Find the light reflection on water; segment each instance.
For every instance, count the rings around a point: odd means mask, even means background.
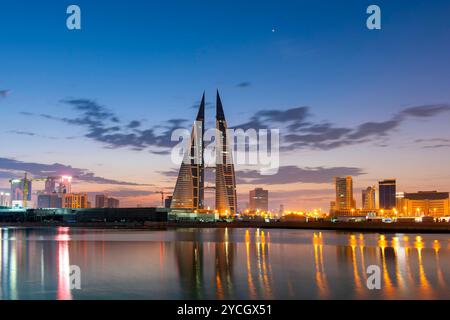
[[[398,234],[350,233],[327,231],[264,229],[184,229],[156,231],[75,229],[65,228],[1,228],[0,233],[0,299],[450,299],[450,236],[443,234]],[[368,290],[366,284],[368,277],[366,270],[369,265],[378,265],[381,269],[382,290]],[[70,290],[70,265],[78,265],[81,269],[81,290]]]

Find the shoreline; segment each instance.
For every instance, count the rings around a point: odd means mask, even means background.
[[[250,228],[273,229],[293,229],[314,230],[349,231],[372,232],[429,233],[450,233],[450,223],[443,222],[439,223],[432,222],[426,223],[407,222],[393,223],[371,222],[273,222],[208,222],[154,222],[148,221],[143,223],[105,223],[101,222],[89,223],[74,223],[54,222],[50,223],[34,222],[4,222],[0,223],[0,227],[24,227],[22,228],[41,227],[49,228],[56,227],[85,228],[100,229],[146,230],[184,228]]]

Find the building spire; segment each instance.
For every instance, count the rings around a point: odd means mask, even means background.
[[[196,119],[196,121],[203,121],[205,118],[205,93],[204,91],[202,97],[198,112]]]
[[[216,120],[225,120],[225,117],[221,100],[218,89],[217,91],[216,102]]]

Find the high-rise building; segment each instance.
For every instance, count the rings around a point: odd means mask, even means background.
[[[204,205],[204,147],[203,140],[204,132],[205,94],[203,94],[198,113],[192,129],[190,145],[183,158],[183,161],[180,168],[171,203],[171,208],[181,208],[194,210],[203,209]]]
[[[102,208],[106,207],[107,196],[103,194],[96,194],[95,197],[95,208]]]
[[[11,205],[11,194],[7,192],[0,192],[0,207],[10,207]]]
[[[45,181],[45,193],[50,194],[56,192],[56,178],[54,177],[48,177]]]
[[[24,196],[25,182],[26,180],[28,192],[26,197],[27,201],[31,201],[32,189],[32,182],[30,179],[24,180],[26,179],[13,179],[15,180],[11,180],[11,202],[16,201],[22,201],[24,200]]]
[[[62,208],[62,198],[56,193],[51,193],[49,194],[39,194],[37,200],[37,208]]]
[[[335,177],[335,181],[336,199],[334,206],[335,206],[335,210],[349,210],[354,209],[356,205],[353,195],[353,182],[352,177],[348,176],[346,177]]]
[[[217,90],[216,101],[216,127],[217,131],[220,136],[215,140],[216,146],[216,210],[218,210],[221,215],[234,215],[237,211],[237,201],[235,175],[231,146],[227,132],[227,125],[219,93]]]
[[[385,180],[379,181],[379,207],[380,209],[389,210],[394,209],[396,206],[396,180],[394,179],[387,179]]]
[[[165,208],[169,208],[171,207],[172,197],[173,196],[167,196],[164,201],[165,207]]]
[[[62,176],[60,179],[57,192],[63,194],[72,192],[71,185],[72,181],[72,177],[70,176]]]
[[[62,195],[63,207],[64,208],[88,208],[88,198],[87,194],[83,193],[71,193],[69,194],[67,193]]]
[[[108,197],[107,200],[107,208],[119,208],[120,202],[118,199],[110,197]]]
[[[249,191],[249,210],[254,211],[268,211],[268,200],[269,194],[268,190],[265,190],[261,188],[256,188],[253,190]]]
[[[377,205],[376,201],[377,197],[377,191],[375,186],[370,186],[365,189],[362,190],[362,208],[365,209],[370,210],[374,209],[373,210],[377,209]]]
[[[120,204],[120,202],[118,199],[110,197],[104,194],[96,194],[95,197],[95,208],[118,208]]]
[[[449,192],[425,191],[420,191],[416,193],[404,193],[403,198],[399,199],[398,210],[401,215],[408,216],[429,216],[440,217],[449,215]]]

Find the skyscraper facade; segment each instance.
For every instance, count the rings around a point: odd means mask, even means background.
[[[382,209],[386,210],[390,210],[396,207],[396,180],[394,179],[387,179],[385,180],[379,181],[379,208]]]
[[[230,138],[227,134],[227,125],[219,92],[217,92],[216,99],[216,130],[219,137],[216,137],[216,210],[218,210],[221,215],[234,215],[237,211],[237,202],[235,176],[235,173],[233,161],[231,144],[229,140]]]
[[[346,177],[335,177],[335,189],[336,193],[335,210],[349,210],[354,209],[356,205],[353,195],[353,182],[352,177],[348,176]]]
[[[20,201],[24,200],[25,183],[27,183],[27,187],[28,191],[27,192],[26,199],[31,202],[32,186],[32,182],[30,179],[24,180],[26,179],[13,179],[15,180],[11,180],[11,201]]]
[[[268,190],[265,190],[261,188],[254,188],[256,189],[250,191],[249,194],[249,210],[254,211],[263,211],[267,212],[268,210],[268,202],[269,194]]]
[[[196,120],[192,128],[190,145],[183,158],[183,161],[180,168],[171,203],[171,208],[179,208],[196,210],[203,209],[204,205],[204,146],[203,142],[204,128],[205,95],[203,94]]]
[[[402,215],[409,216],[430,216],[437,217],[448,216],[450,211],[449,192],[425,191],[420,191],[416,193],[404,193],[404,197],[400,199],[398,206],[399,211]]]
[[[373,210],[377,209],[377,202],[376,204],[377,197],[376,195],[377,191],[375,186],[370,186],[365,189],[362,190],[362,208],[365,209],[370,210],[374,209]]]

